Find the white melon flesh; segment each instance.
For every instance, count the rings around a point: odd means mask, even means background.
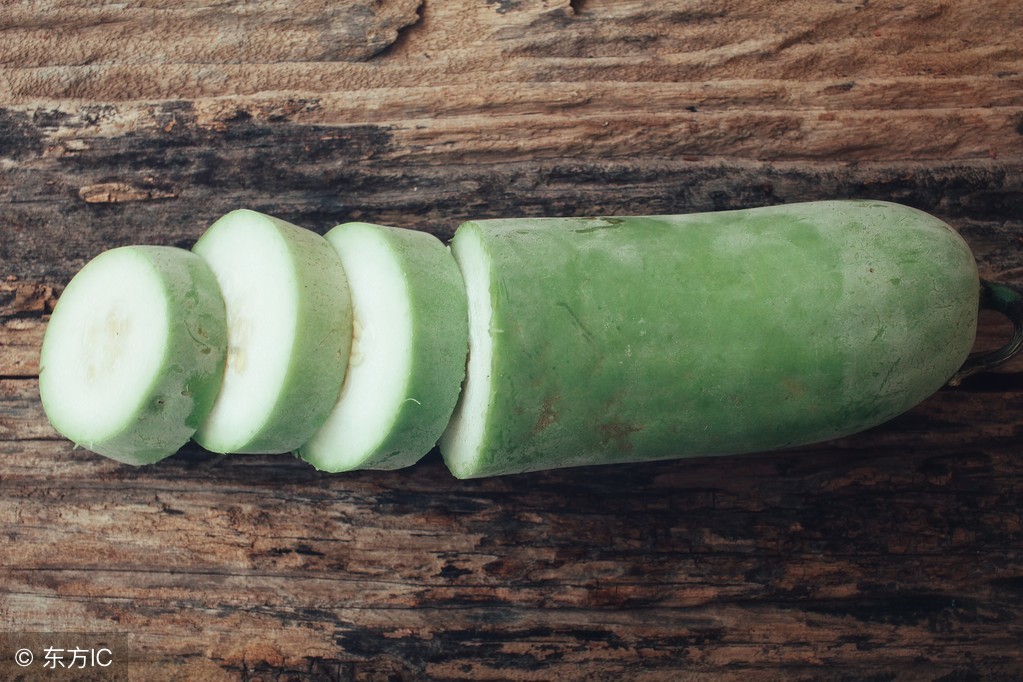
[[[88,263],[67,285],[48,323],[40,358],[40,396],[48,418],[60,434],[93,451],[128,464],[148,464],[170,456],[188,442],[209,410],[221,382],[226,350],[225,306],[213,275],[200,258],[185,250],[156,246],[131,246],[106,251]]]
[[[212,225],[193,248],[212,267],[226,302],[229,340],[225,377],[215,405],[194,439],[207,450],[225,453],[279,453],[295,450],[321,426],[337,399],[344,376],[352,335],[350,297],[344,272],[337,255],[321,235],[248,209],[231,212]]]
[[[440,439],[440,448],[447,465],[456,477],[465,478],[471,475],[481,454],[491,399],[493,363],[492,316],[490,258],[482,242],[481,236],[477,231],[463,230],[458,233],[457,248],[451,249],[464,281],[468,305],[468,341],[469,349],[466,378],[458,403],[448,426]]]
[[[434,446],[453,410],[464,373],[467,348],[467,316],[464,290],[457,267],[448,249],[434,237],[426,233],[361,223],[351,223],[336,227],[325,236],[339,254],[351,287],[354,323],[354,338],[347,373],[339,400],[323,427],[299,451],[300,456],[321,470],[335,472],[366,468],[393,469],[414,464]]]

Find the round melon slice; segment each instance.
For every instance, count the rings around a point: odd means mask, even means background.
[[[55,429],[78,445],[121,462],[136,465],[150,464],[172,455],[188,442],[211,408],[223,374],[227,344],[225,306],[214,276],[202,259],[185,250],[161,246],[127,246],[104,252],[88,263],[67,285],[50,318],[41,351],[39,389],[44,410]]]
[[[339,395],[350,350],[352,330],[350,296],[344,272],[336,252],[322,236],[279,219],[249,210],[235,210],[214,223],[192,248],[210,265],[223,293],[227,312],[228,355],[224,380],[212,410],[194,437],[207,450],[222,453],[280,453],[293,451],[310,438],[326,419]]]
[[[334,228],[325,236],[340,256],[351,287],[355,334],[348,369],[340,398],[323,427],[299,451],[299,455],[320,470],[334,472],[362,469],[394,469],[414,464],[436,444],[453,411],[464,375],[468,341],[467,305],[462,277],[449,250],[435,237],[427,233],[362,223],[348,223]]]

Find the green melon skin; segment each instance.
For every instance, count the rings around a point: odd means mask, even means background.
[[[975,339],[980,284],[974,259],[965,242],[945,223],[913,208],[877,201],[829,201],[716,213],[653,217],[485,220],[461,224],[451,245],[461,270],[484,274],[466,278],[472,330],[480,300],[492,305],[492,320],[484,333],[493,346],[483,371],[474,374],[473,357],[481,345],[470,336],[469,384],[488,373],[492,382],[480,384],[474,407],[463,398],[440,445],[449,469],[460,479],[564,467],[765,451],[832,439],[873,427],[913,407],[939,389],[965,361]]]
[[[211,225],[192,249],[208,262],[222,289],[228,317],[228,351],[224,382],[212,410],[193,438],[204,448],[217,453],[276,454],[295,451],[322,425],[339,395],[351,346],[352,324],[350,295],[345,274],[335,251],[321,235],[271,216],[244,209],[230,212]],[[270,335],[276,339],[272,349],[262,345]]]
[[[468,342],[466,297],[461,275],[447,246],[429,233],[364,223],[348,223],[329,230],[325,237],[338,253],[349,276],[356,332],[348,372],[336,410],[311,440],[299,449],[298,455],[322,471],[336,472],[363,469],[395,469],[413,465],[434,447],[452,415],[464,376]]]
[[[214,276],[202,260],[186,250],[161,246],[127,246],[104,252],[88,263],[69,283],[52,313],[41,350],[39,387],[42,404],[55,430],[87,449],[128,465],[152,464],[175,453],[188,442],[212,407],[223,374],[227,344],[225,306]],[[129,371],[122,364],[132,352],[148,354],[136,362],[145,369],[131,374],[129,386],[118,380],[118,372]],[[125,301],[138,298],[138,291],[147,290],[145,321]],[[114,414],[114,423],[99,426]],[[68,392],[71,385],[80,387],[72,395]]]

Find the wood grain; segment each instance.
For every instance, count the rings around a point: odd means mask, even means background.
[[[56,1],[15,4],[6,8],[0,23],[0,59],[20,72],[59,67],[75,68],[102,65],[123,65],[130,66],[184,64],[200,67],[220,64],[361,61],[371,58],[396,41],[398,31],[418,20],[418,0],[362,1],[339,3],[311,0],[295,2],[241,3],[170,2],[157,0],[126,3],[84,3]]]
[[[234,207],[255,208],[321,231],[358,218],[450,236],[460,220],[503,216],[679,213],[846,197],[892,199],[939,215],[965,237],[986,277],[1020,283],[1023,274],[1023,5],[1005,0],[985,2],[668,2],[657,0],[420,0],[186,3],[44,1],[6,5],[0,22],[0,678],[43,672],[10,661],[21,646],[111,646],[116,668],[83,670],[81,679],[176,680],[588,679],[597,680],[1017,680],[1023,678],[1023,360],[942,391],[902,417],[861,435],[787,452],[560,471],[456,482],[434,452],[410,470],[326,476],[288,456],[217,457],[191,446],[159,465],[135,470],[72,447],[48,426],[37,397],[38,351],[50,311],[68,278],[100,251],[129,242],[190,246],[210,222]],[[1009,333],[1004,319],[983,315],[977,347],[995,348]]]

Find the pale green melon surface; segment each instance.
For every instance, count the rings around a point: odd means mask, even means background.
[[[962,364],[974,342],[979,291],[975,261],[963,240],[944,223],[918,210],[881,201],[836,201],[684,216],[493,220],[464,223],[457,231],[451,247],[466,280],[470,314],[470,356],[467,385],[440,449],[457,477],[474,477],[570,466],[763,451],[836,438],[877,425],[913,407],[940,388]]]
[[[394,469],[412,465],[433,448],[449,421],[463,380],[468,342],[466,299],[461,276],[449,249],[435,237],[424,232],[363,223],[349,223],[335,227],[325,236],[338,252],[347,273],[352,294],[355,333],[348,371],[338,404],[322,428],[299,451],[299,455],[319,469],[334,472],[358,469]]]
[[[104,252],[88,263],[65,288],[50,319],[41,350],[39,390],[43,406],[55,430],[81,446],[124,463],[139,465],[152,463],[171,455],[187,443],[211,408],[223,374],[227,344],[224,303],[213,274],[200,258],[185,250],[160,246],[127,246]]]
[[[224,453],[280,453],[292,451],[308,440],[323,423],[338,397],[346,368],[352,337],[351,304],[347,281],[336,253],[320,234],[251,210],[235,210],[216,221],[192,247],[211,266],[223,293],[227,311],[229,343],[225,379],[210,414],[194,437],[207,450]]]

